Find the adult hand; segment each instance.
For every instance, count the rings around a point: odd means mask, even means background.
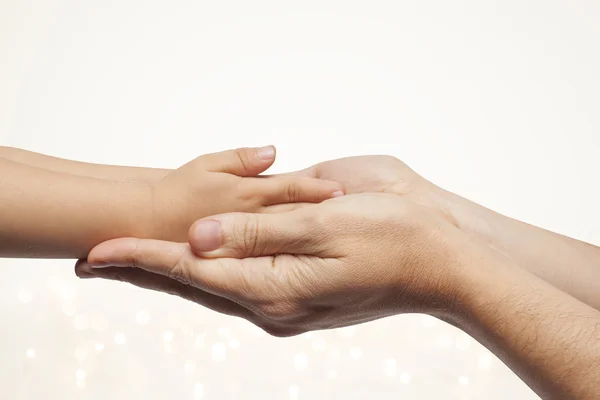
[[[368,155],[366,156],[357,156],[325,161],[300,171],[293,172],[287,175],[327,180],[339,182],[344,185],[347,194],[366,193],[388,193],[405,197],[452,223],[457,226],[457,222],[450,211],[456,196],[438,187],[418,174],[402,161],[392,156],[382,155]],[[292,209],[288,205],[270,209],[272,211],[287,210]]]
[[[198,221],[190,230],[190,244],[132,239],[116,239],[99,245],[90,252],[89,261],[93,267],[116,266],[108,269],[92,269],[91,274],[116,273],[124,280],[145,287],[158,284],[156,280],[144,281],[151,273],[165,277],[163,290],[179,294],[219,311],[246,318],[275,336],[290,336],[310,330],[331,328],[360,323],[403,312],[425,312],[457,325],[489,348],[542,397],[550,399],[596,399],[600,388],[600,342],[598,338],[599,312],[539,279],[500,254],[467,238],[462,232],[444,220],[399,196],[387,194],[364,194],[347,196],[280,214],[226,214]],[[80,273],[90,273],[90,267],[80,263]]]
[[[278,214],[226,214],[198,221],[191,227],[189,244],[127,238],[109,241],[99,245],[90,252],[88,259],[91,269],[84,263],[78,264],[77,275],[113,278],[148,287],[147,273],[162,275],[166,280],[154,281],[149,284],[168,286],[168,292],[180,294],[222,312],[247,318],[274,335],[287,336],[317,329],[324,329],[354,324],[404,312],[448,313],[459,300],[460,277],[466,272],[458,266],[463,250],[468,247],[460,232],[451,225],[419,206],[398,196],[389,194],[362,194],[336,198],[316,205]],[[201,290],[211,295],[199,295]],[[106,269],[98,267],[119,267]]]
[[[600,269],[596,267],[600,262],[600,248],[507,217],[441,188],[423,178],[401,161],[391,156],[359,156],[327,161],[294,173],[292,175],[334,180],[345,185],[347,193],[376,192],[392,193],[403,197],[422,206],[457,227],[470,238],[486,245],[495,252],[501,253],[541,279],[600,311]],[[284,209],[289,206],[281,206],[270,210]]]
[[[252,212],[267,212],[270,207],[280,204],[302,202],[319,202],[343,194],[344,186],[338,183],[309,177],[293,176],[257,176],[272,165],[275,160],[275,147],[269,146],[262,148],[245,148],[200,156],[196,159],[169,173],[162,180],[147,183],[151,188],[153,200],[152,218],[155,222],[153,237],[167,240],[186,241],[188,228],[194,221],[205,216],[235,211]]]

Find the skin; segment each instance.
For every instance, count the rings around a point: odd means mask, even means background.
[[[424,207],[433,213],[443,218],[471,237],[483,243],[513,261],[541,279],[600,311],[600,292],[598,284],[600,277],[600,248],[592,245],[509,218],[443,189],[426,180],[398,159],[387,156],[361,156],[323,162],[294,175],[338,181],[344,184],[348,194],[368,192],[389,193],[398,195]]]
[[[600,264],[600,248],[509,218],[442,189],[420,176],[398,159],[388,156],[360,156],[327,161],[289,175],[322,179],[339,182],[345,186],[348,193],[361,193],[368,192],[391,193],[406,197],[444,218],[472,237],[477,239],[516,262],[541,279],[597,309],[600,309],[600,294],[596,282],[600,282],[600,268],[594,267]],[[65,160],[12,148],[0,147],[0,157],[57,172],[66,172],[77,175],[114,180],[127,180],[145,182],[159,181],[172,171],[159,169],[98,165]],[[276,212],[290,210],[296,206],[288,205],[265,208],[263,212]],[[180,232],[188,230],[181,227]]]
[[[402,218],[394,217],[375,201],[356,208],[343,206],[347,213],[330,210],[322,219],[281,219],[259,222],[268,216],[221,216],[217,225],[222,231],[215,231],[214,221],[202,221],[191,230],[190,245],[128,239],[108,242],[91,251],[90,261],[98,266],[117,265],[139,268],[93,268],[82,260],[75,268],[81,278],[101,277],[129,282],[142,287],[174,294],[221,312],[246,318],[276,336],[288,336],[314,329],[324,329],[358,323],[403,312],[425,312],[443,319],[468,332],[497,354],[542,397],[592,399],[600,389],[598,380],[599,352],[598,312],[584,303],[599,308],[597,283],[598,248],[502,216],[441,189],[423,179],[398,160],[383,156],[369,156],[329,161],[293,175],[336,180],[345,183],[349,193],[374,192],[394,194],[411,203],[400,206]],[[33,157],[25,160],[53,170],[112,179],[155,181],[163,178],[167,171],[79,164]],[[270,212],[290,210],[290,206],[273,206],[264,210]],[[261,256],[267,254],[276,256],[237,260],[229,257]],[[370,249],[366,254],[355,253],[357,248]],[[389,249],[402,250],[401,254],[389,255]],[[366,208],[377,211],[360,216]],[[220,260],[206,259],[217,256],[228,257]],[[346,224],[356,216],[360,220]],[[347,307],[349,298],[354,307]],[[373,234],[363,238],[365,231]]]
[[[189,226],[198,218],[217,213],[233,211],[265,212],[276,204],[298,202],[318,202],[343,193],[343,186],[338,183],[303,177],[282,176],[278,177],[257,177],[271,166],[275,159],[275,149],[271,146],[261,149],[239,149],[202,156],[167,174],[160,180],[145,182],[103,179],[51,170],[0,158],[0,207],[11,212],[0,215],[0,257],[25,258],[85,258],[92,247],[105,240],[125,236],[171,240],[185,240]]]
[[[404,197],[385,193],[372,193],[346,196],[279,214],[224,214],[200,220],[191,227],[189,244],[128,238],[108,241],[90,251],[87,263],[78,263],[77,272],[82,277],[94,276],[124,280],[137,285],[167,291],[223,312],[245,318],[277,336],[289,336],[312,330],[335,328],[397,314],[419,312],[436,316],[466,331],[493,351],[544,399],[595,399],[600,389],[600,312],[543,281],[509,258],[470,237],[440,215]]]
[[[152,168],[120,166],[88,163],[64,159],[21,149],[12,147],[0,146],[0,158],[33,167],[55,172],[64,173],[86,177],[120,181],[149,182],[157,181],[165,177],[172,170]]]

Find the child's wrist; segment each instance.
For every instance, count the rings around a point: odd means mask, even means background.
[[[148,237],[153,239],[182,242],[187,242],[189,228],[194,221],[188,221],[190,214],[185,196],[179,195],[164,179],[156,182],[149,182],[145,183],[147,194],[149,201],[149,212],[147,217],[150,223],[149,226]]]
[[[121,210],[121,218],[125,221],[128,228],[128,236],[140,238],[159,239],[160,227],[162,223],[156,214],[157,210],[155,205],[154,184],[147,182],[115,182],[119,187],[116,192],[123,192],[123,206]]]

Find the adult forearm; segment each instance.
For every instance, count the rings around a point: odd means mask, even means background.
[[[139,235],[149,237],[152,227],[152,200],[149,185],[142,183],[122,182],[78,176],[50,171],[0,159],[0,257],[55,258],[76,258],[85,257],[93,246],[105,240],[118,237]]]
[[[461,230],[509,258],[541,279],[600,311],[600,292],[598,284],[600,280],[600,248],[509,218],[456,195],[446,192],[443,197],[446,202],[446,206]]]
[[[471,268],[464,281],[461,312],[453,323],[468,332],[497,355],[534,390],[544,399],[597,399],[600,392],[600,312],[575,299],[508,261],[488,260],[475,260],[478,268]]]
[[[148,182],[162,179],[170,171],[165,169],[108,165],[88,163],[63,159],[16,148],[0,146],[0,158],[19,163],[56,172],[70,173],[75,175],[122,181]]]

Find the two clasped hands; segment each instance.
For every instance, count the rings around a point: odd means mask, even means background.
[[[179,296],[216,311],[247,319],[275,336],[290,336],[313,330],[345,326],[403,313],[427,313],[463,329],[493,351],[544,399],[598,399],[600,384],[600,248],[512,220],[433,185],[396,158],[385,156],[362,156],[324,162],[297,173],[259,177],[275,161],[274,147],[257,149],[243,149],[205,155],[173,171],[97,166],[15,155],[7,162],[22,163],[26,157],[30,168],[45,168],[49,174],[63,174],[67,168],[74,179],[84,179],[98,196],[90,203],[73,193],[64,201],[98,207],[89,215],[78,215],[70,226],[50,229],[51,220],[24,234],[34,241],[17,255],[81,258],[75,267],[78,277],[112,279]],[[60,217],[60,210],[54,210],[55,219]],[[20,247],[17,238],[11,248]]]

